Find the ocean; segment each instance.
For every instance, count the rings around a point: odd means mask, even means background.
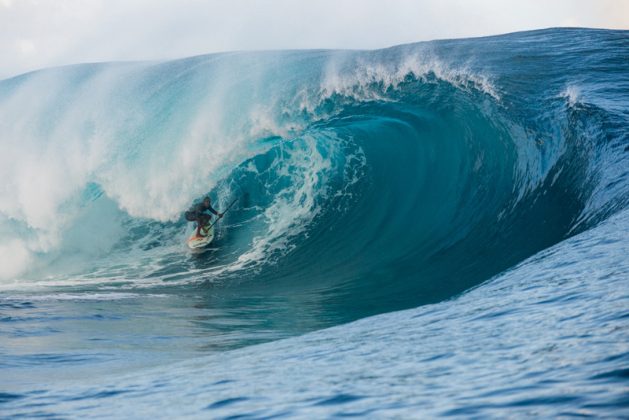
[[[372,417],[628,417],[629,411],[629,31],[566,28],[531,31],[490,37],[423,42],[376,50],[305,50],[219,53],[167,61],[92,63],[40,70],[0,81],[0,385],[0,417],[96,417],[287,418]],[[207,194],[220,212],[235,199],[236,203],[216,225],[216,239],[204,253],[191,253],[184,244],[194,228],[182,214]]]

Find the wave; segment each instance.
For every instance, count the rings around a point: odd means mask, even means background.
[[[629,204],[626,121],[628,73],[622,66],[627,52],[622,31],[549,30],[476,40],[427,42],[374,51],[303,51],[215,54],[165,62],[85,64],[35,72],[0,82],[0,145],[0,178],[7,180],[0,189],[0,275],[6,285],[114,285],[118,288],[219,284],[239,287],[239,299],[248,293],[273,293],[309,307],[322,306],[343,320],[446,299],[485,280],[538,251],[592,226]],[[180,215],[193,202],[209,192],[221,209],[234,198],[240,200],[220,224],[215,250],[200,257],[188,255],[182,244],[190,230]],[[594,39],[601,50],[593,53],[570,48],[574,33]],[[531,54],[529,39],[542,38],[550,51],[543,60]]]

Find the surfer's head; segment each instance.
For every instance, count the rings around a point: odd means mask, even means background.
[[[205,207],[209,207],[211,204],[211,200],[209,196],[206,196],[205,198],[204,196],[203,203]]]

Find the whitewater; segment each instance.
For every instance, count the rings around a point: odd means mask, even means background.
[[[549,29],[490,37],[424,42],[377,50],[309,50],[219,53],[167,61],[94,63],[39,70],[0,81],[0,415],[4,417],[268,417],[566,416],[625,417],[629,415],[629,65],[629,31],[578,29]],[[216,239],[204,254],[191,254],[184,244],[192,229],[182,212],[208,194],[219,212],[235,199],[237,203],[216,226]]]

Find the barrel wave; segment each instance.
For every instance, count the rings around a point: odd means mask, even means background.
[[[589,229],[626,208],[629,201],[628,123],[629,115],[629,48],[627,32],[569,29],[527,32],[497,37],[412,44],[374,51],[336,51],[332,50],[224,53],[163,62],[86,64],[40,71],[0,81],[0,141],[2,145],[0,203],[0,274],[6,289],[66,296],[140,297],[150,302],[152,295],[185,297],[221,314],[198,320],[218,338],[203,348],[237,347],[340,324],[368,316],[452,299],[542,250]],[[208,193],[219,210],[235,199],[239,200],[219,223],[217,238],[208,252],[192,256],[183,245],[191,228],[181,216],[188,206]]]
[[[613,125],[626,116],[602,100],[604,92],[588,91],[588,83],[568,74],[519,74],[538,64],[527,54],[528,45],[514,50],[509,36],[491,42],[501,61],[516,61],[512,74],[500,74],[492,61],[478,58],[486,46],[464,41],[410,45],[379,51],[322,51],[219,54],[161,63],[81,65],[32,73],[1,82],[1,102],[4,130],[3,178],[9,180],[2,193],[3,230],[9,233],[3,245],[5,277],[49,277],[48,272],[73,283],[85,273],[97,283],[126,277],[129,282],[170,285],[173,281],[227,285],[237,277],[241,295],[266,293],[300,299],[303,305],[323,305],[336,322],[441,300],[462,292],[532,254],[590,226],[595,221],[627,203],[626,185],[613,195],[598,193],[602,182],[623,168],[624,160],[608,167],[608,156],[627,139]],[[209,256],[189,257],[182,246],[188,229],[180,216],[187,205],[207,193],[218,199],[219,207],[237,197],[240,203],[221,224],[219,248]],[[611,44],[626,46],[614,33],[586,32]],[[524,35],[568,43],[569,33]],[[571,60],[567,52],[550,59]]]

